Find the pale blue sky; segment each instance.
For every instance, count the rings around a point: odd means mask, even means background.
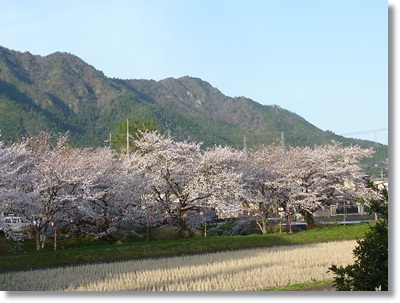
[[[71,52],[110,77],[126,79],[152,79],[159,80],[169,77],[193,76],[205,80],[228,96],[244,96],[266,105],[275,104],[298,114],[320,129],[332,131],[340,135],[388,143],[388,2],[383,0],[201,0],[68,0],[62,1],[46,0],[40,1],[0,0],[0,45],[18,51],[27,51],[36,55],[47,55],[56,51]]]

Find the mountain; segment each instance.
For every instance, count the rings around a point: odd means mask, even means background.
[[[0,128],[3,142],[16,142],[19,138],[35,135],[42,130],[55,133],[69,131],[72,144],[79,146],[101,146],[128,116],[138,120],[156,120],[160,131],[169,131],[176,140],[202,141],[206,147],[216,144],[229,145],[236,147],[248,147],[275,142],[283,142],[287,145],[309,146],[328,143],[332,140],[339,141],[346,145],[357,144],[363,147],[373,147],[376,151],[375,157],[365,164],[373,168],[375,163],[379,165],[383,159],[388,157],[388,146],[369,141],[345,138],[328,131],[322,131],[298,115],[275,105],[262,105],[248,98],[226,96],[210,84],[202,79],[186,76],[178,79],[170,78],[159,81],[139,79],[122,79],[108,78],[101,72],[72,54],[59,52],[44,56],[33,55],[28,52],[20,52],[0,47]]]

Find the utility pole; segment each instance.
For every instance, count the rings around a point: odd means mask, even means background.
[[[246,137],[245,134],[243,140],[244,151],[246,151],[247,150],[247,146]]]
[[[127,145],[126,149],[127,151],[127,155],[129,155],[129,120],[127,117],[127,130],[126,137]]]
[[[169,127],[167,122],[165,122],[165,125],[167,129],[167,138],[170,139],[171,137],[171,131]]]
[[[282,130],[281,135],[281,144],[283,149],[285,149],[285,142],[284,137],[284,133]]]

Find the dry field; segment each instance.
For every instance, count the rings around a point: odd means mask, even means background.
[[[0,290],[11,291],[29,291],[33,290],[48,291],[259,291],[271,287],[280,287],[286,285],[333,279],[333,273],[327,273],[329,267],[333,264],[346,265],[354,262],[352,251],[358,243],[354,240],[291,246],[284,246],[195,255],[136,260],[103,264],[95,264],[19,272],[12,272],[0,274]]]

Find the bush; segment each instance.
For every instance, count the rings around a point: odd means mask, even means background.
[[[174,227],[166,226],[164,226],[159,228],[151,230],[150,233],[150,238],[153,240],[173,240],[181,238],[179,229],[178,229]]]
[[[336,290],[342,291],[372,291],[377,290],[388,291],[388,208],[387,204],[379,203],[372,203],[371,210],[382,215],[382,219],[372,226],[366,236],[363,240],[357,240],[358,246],[352,251],[356,259],[355,263],[345,267],[333,265],[328,269],[338,275],[334,278]]]
[[[250,235],[254,233],[260,233],[259,229],[254,219],[248,218],[244,219],[239,219],[233,229],[233,235]]]

